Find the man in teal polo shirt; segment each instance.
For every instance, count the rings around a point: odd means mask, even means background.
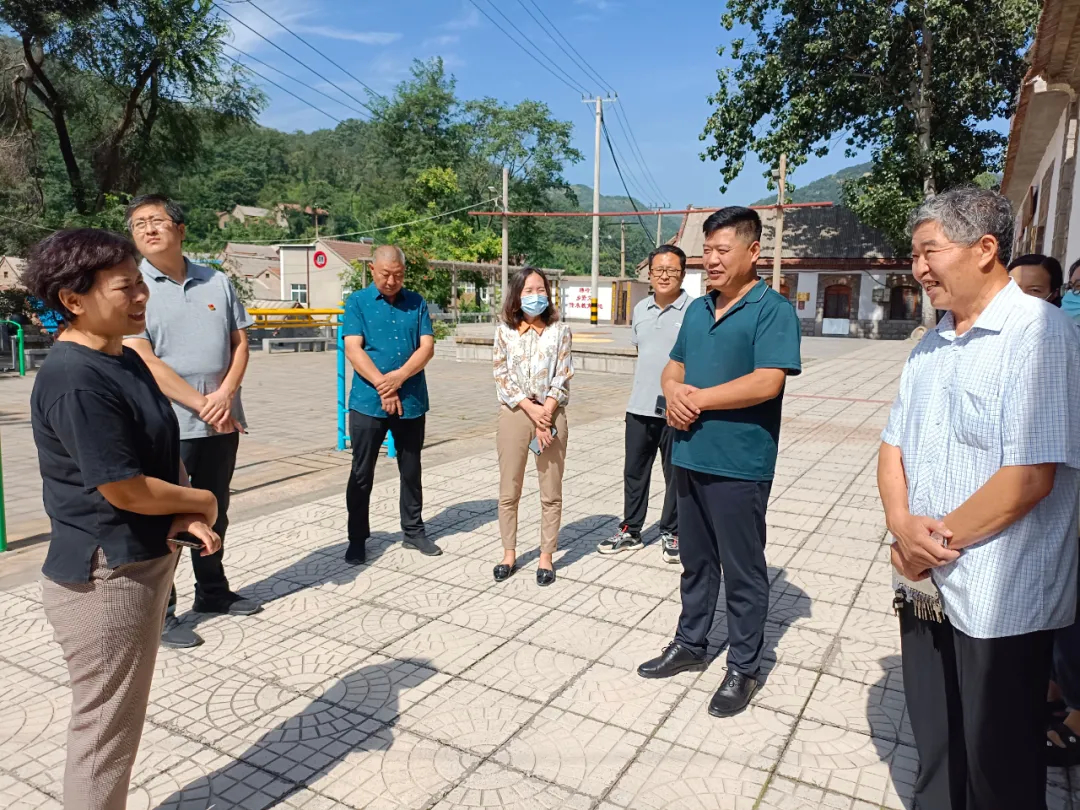
[[[757,277],[761,230],[760,218],[751,208],[729,207],[712,214],[704,223],[704,263],[708,276],[709,294],[691,303],[662,378],[670,425],[677,429],[674,449],[683,572],[681,580],[682,610],[675,638],[661,656],[639,666],[642,677],[661,678],[706,665],[707,642],[723,574],[729,634],[728,673],[708,706],[712,716],[727,717],[744,710],[757,686],[769,599],[769,584],[765,555],[765,515],[775,469],[785,379],[801,372],[799,320],[791,304]]]
[[[387,245],[375,249],[371,285],[348,296],[342,329],[346,355],[356,372],[350,396],[350,434],[353,457],[347,495],[349,545],[344,559],[355,566],[366,562],[366,543],[370,535],[369,510],[375,466],[388,429],[394,437],[400,476],[399,508],[405,546],[434,557],[442,553],[437,545],[426,538],[422,516],[421,452],[423,448],[428,395],[423,369],[434,355],[434,336],[428,306],[422,296],[404,288],[405,259],[399,248]]]

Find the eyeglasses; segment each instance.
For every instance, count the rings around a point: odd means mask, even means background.
[[[1068,282],[1062,286],[1062,293],[1071,292],[1080,293],[1080,278],[1079,280]]]
[[[159,218],[153,218],[145,220],[136,220],[131,222],[131,229],[133,233],[143,233],[152,226],[156,229],[164,229],[174,224],[172,220]]]
[[[658,268],[649,270],[651,275],[657,278],[675,278],[682,272],[666,268]]]

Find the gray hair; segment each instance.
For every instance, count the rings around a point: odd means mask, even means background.
[[[386,259],[395,258],[403,267],[406,263],[405,255],[401,248],[397,246],[388,244],[377,247],[374,251],[373,256],[373,260]]]
[[[129,203],[125,212],[125,219],[129,232],[131,228],[132,218],[137,209],[150,205],[159,205],[164,208],[167,216],[177,225],[185,225],[185,216],[182,208],[167,196],[159,194],[146,194],[133,198]]]
[[[950,241],[967,246],[972,245],[986,235],[994,236],[998,243],[998,254],[1002,263],[1007,265],[1011,254],[1014,225],[1012,206],[1005,196],[997,192],[973,186],[962,186],[929,197],[911,214],[908,228],[912,232],[921,225],[930,222],[936,222],[940,224],[945,235]]]

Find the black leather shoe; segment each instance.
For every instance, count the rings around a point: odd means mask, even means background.
[[[715,717],[728,717],[738,714],[746,708],[759,685],[756,679],[734,671],[729,670],[726,678],[711,700],[708,709],[709,714]]]
[[[403,542],[404,547],[408,549],[417,550],[422,554],[426,556],[440,556],[443,552],[436,544],[424,536],[420,536],[415,538],[406,538]]]
[[[537,568],[536,579],[538,586],[544,587],[554,583],[556,579],[556,575],[554,569]]]
[[[659,657],[649,660],[638,667],[638,674],[645,678],[664,678],[671,677],[685,671],[705,670],[706,666],[705,657],[697,655],[683,647],[675,641],[667,646]]]
[[[366,541],[362,541],[356,543],[350,542],[345,555],[345,562],[351,565],[361,565],[366,563]]]
[[[506,580],[515,573],[518,569],[516,564],[512,565],[500,564],[494,567],[494,580],[497,582],[501,582]]]

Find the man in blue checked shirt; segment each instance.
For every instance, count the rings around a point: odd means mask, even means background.
[[[427,304],[420,294],[404,289],[405,258],[399,247],[381,246],[373,253],[372,285],[347,297],[343,328],[346,356],[356,371],[349,401],[352,466],[347,492],[349,546],[344,559],[355,566],[366,562],[366,543],[370,535],[369,508],[375,468],[381,446],[389,429],[394,437],[400,476],[400,515],[405,547],[433,557],[442,553],[437,545],[426,538],[422,516],[421,450],[423,446],[428,397],[424,368],[434,355],[434,336]]]
[[[1053,305],[1026,295],[1008,276],[1006,264],[1012,239],[1013,215],[1009,202],[996,192],[963,187],[929,198],[912,216],[913,271],[935,309],[948,311],[936,328],[929,331],[908,359],[879,452],[878,484],[889,532],[893,535],[892,562],[900,575],[897,586],[905,694],[920,763],[914,803],[924,810],[1046,809],[1045,706],[1054,630],[1072,625],[1076,615],[1078,550],[1077,518],[1080,478],[1080,337],[1071,320]]]

